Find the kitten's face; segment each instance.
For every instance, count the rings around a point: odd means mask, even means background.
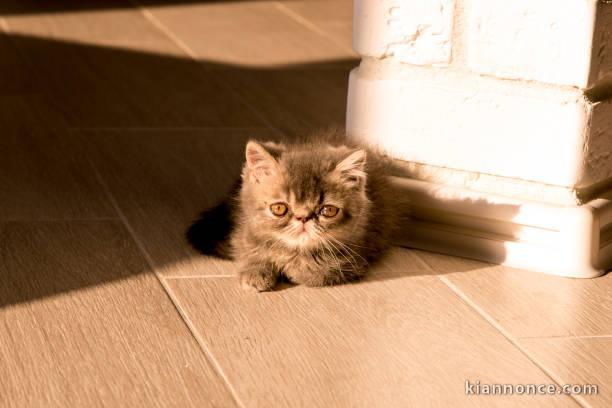
[[[285,184],[285,188],[276,189],[276,194],[270,195],[264,202],[263,211],[267,219],[267,227],[274,232],[278,239],[282,240],[287,246],[306,249],[312,249],[325,245],[326,241],[331,241],[331,245],[339,238],[334,236],[343,229],[347,228],[347,223],[350,219],[349,211],[355,210],[345,202],[345,197],[341,194],[336,194],[332,191],[333,187],[322,186],[311,194],[304,195],[299,189],[293,189]]]
[[[352,152],[346,148],[335,148],[329,147],[317,152],[302,150],[285,152],[274,158],[260,145],[248,145],[245,178],[245,187],[249,189],[249,208],[245,209],[252,228],[258,233],[270,237],[271,241],[281,243],[287,247],[305,250],[338,248],[350,239],[351,234],[363,221],[363,214],[369,203],[365,194],[365,151]]]

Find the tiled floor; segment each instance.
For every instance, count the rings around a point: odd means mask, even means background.
[[[284,287],[272,293],[254,294],[242,291],[235,281],[233,263],[197,256],[183,240],[184,229],[199,211],[222,196],[237,176],[247,138],[273,139],[343,122],[349,70],[358,63],[350,49],[351,7],[350,0],[240,1],[169,0],[52,2],[9,0],[0,5],[0,406],[144,406],[292,407],[417,406],[611,406],[612,398],[612,275],[585,281],[564,279],[396,247],[360,284],[328,288]],[[600,395],[478,396],[465,394],[465,381],[508,384],[598,384]]]

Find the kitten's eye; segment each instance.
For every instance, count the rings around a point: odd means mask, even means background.
[[[285,215],[287,213],[288,209],[287,205],[283,203],[275,203],[270,206],[270,208],[271,212],[276,216],[280,217]]]
[[[339,211],[339,208],[332,205],[324,205],[320,212],[321,216],[322,215],[329,218],[333,217],[337,215]]]

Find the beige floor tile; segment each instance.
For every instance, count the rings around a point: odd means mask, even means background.
[[[314,0],[295,1],[291,0],[282,2],[283,5],[298,16],[306,20],[308,24],[313,24],[315,30],[323,32],[327,36],[336,44],[347,50],[352,50],[352,24],[353,4],[352,0]]]
[[[593,279],[573,279],[558,277],[500,266],[493,266],[479,262],[429,253],[420,252],[421,257],[436,271],[445,275],[452,283],[513,336],[517,338],[528,337],[603,335],[612,335],[612,274]]]
[[[262,1],[238,2],[207,2],[169,7],[151,5],[146,9],[204,62],[210,64],[209,68],[215,68],[220,64],[224,66],[230,65],[240,67],[280,67],[290,65],[328,62],[333,63],[353,56],[349,49],[339,46],[327,37],[292,18],[283,11],[277,2]],[[142,1],[145,6],[151,3]]]
[[[97,131],[80,132],[81,140],[123,212],[160,271],[174,275],[234,275],[233,264],[220,261],[208,261],[191,249],[185,239],[185,230],[202,210],[215,204],[224,197],[239,176],[244,156],[244,148],[248,138],[267,139],[272,132],[262,129],[220,130]]]
[[[314,69],[310,67],[273,70],[237,70],[223,71],[222,75],[233,88],[244,97],[247,102],[261,112],[268,122],[285,134],[292,136],[307,134],[322,128],[337,126],[345,127],[346,101],[348,90],[348,80],[350,68],[326,69]]]
[[[445,255],[427,251],[417,250],[414,252],[432,269],[439,273],[470,272],[494,266],[493,264],[483,262],[466,258]]]
[[[149,272],[145,263],[119,222],[78,222],[0,223],[0,275],[0,297],[2,304],[0,311],[0,405],[17,407],[34,406],[54,407],[99,406],[151,407],[174,406],[233,406],[234,402],[222,379],[213,369],[153,274]]]
[[[262,125],[260,119],[235,98],[234,94],[212,74],[207,72],[186,54],[137,10],[124,9],[114,10],[110,6],[108,10],[84,11],[76,13],[58,13],[7,17],[12,40],[35,74],[32,79],[40,91],[44,91],[64,114],[71,125],[79,127],[120,126],[242,126]]]
[[[580,395],[575,396],[584,406],[597,407],[612,407],[612,337],[605,338],[563,338],[541,339],[527,339],[521,340],[521,344],[526,347],[531,356],[546,369],[554,375],[562,384],[575,385],[597,385],[598,394],[584,392]]]
[[[332,406],[492,406],[492,397],[465,396],[465,380],[501,383],[548,383],[552,381],[500,334],[458,298],[435,276],[429,275],[407,250],[395,250],[383,266],[374,269],[366,282],[343,286],[323,288],[288,287],[272,292],[256,294],[242,290],[234,278],[166,279],[174,297],[224,371],[245,406],[327,407]],[[575,406],[574,401],[568,397],[495,396],[495,406]]]
[[[0,28],[0,54],[3,58],[0,58],[0,78],[3,78],[0,82],[0,95],[6,95],[22,93],[34,92],[36,89],[31,82],[32,74],[29,70],[29,68],[21,56],[8,35],[2,33]]]
[[[116,213],[111,206],[94,175],[88,162],[75,148],[74,139],[59,113],[50,108],[44,99],[38,96],[21,94],[9,96],[0,96],[0,196],[0,220],[64,219],[116,217]]]
[[[200,256],[184,240],[184,231],[199,211],[221,199],[238,174],[247,138],[270,139],[275,132],[263,128],[269,123],[289,136],[344,122],[349,69],[359,63],[350,49],[351,0],[170,2],[144,0],[149,16],[122,0],[45,3],[9,0],[0,6],[10,31],[0,35],[0,192],[0,318],[0,406],[233,406],[237,405],[220,372],[215,370],[141,255],[137,243],[146,250],[198,337],[212,353],[244,406],[577,406],[570,396],[465,396],[465,379],[487,383],[536,384],[553,382],[536,364],[561,383],[594,383],[600,386],[600,396],[576,397],[585,405],[610,406],[610,337],[537,337],[542,336],[609,336],[612,331],[611,277],[580,281],[557,278],[467,260],[395,248],[375,266],[365,283],[316,290],[284,284],[275,293],[249,294],[238,288],[234,263]],[[520,342],[528,358],[478,313],[485,313]],[[136,244],[118,219],[108,191],[133,229]],[[479,309],[473,310],[439,279],[441,275]],[[103,184],[88,165],[91,158]]]
[[[154,27],[142,14],[139,10],[131,6],[129,0],[111,0],[98,3],[102,6],[98,8],[85,9],[74,2],[61,1],[55,3],[67,5],[60,11],[52,12],[13,14],[5,17],[11,34],[15,34],[72,43],[77,43],[98,46],[109,47],[181,57],[185,54],[162,32]],[[32,8],[35,9],[34,2],[30,1]],[[83,4],[94,3],[90,1]]]

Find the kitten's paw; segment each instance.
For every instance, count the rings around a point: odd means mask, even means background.
[[[304,277],[301,283],[307,286],[316,287],[331,286],[340,285],[356,281],[362,278],[363,274],[361,271],[353,271],[341,273],[337,271],[326,271],[324,272],[311,274]]]
[[[277,282],[278,278],[276,274],[270,272],[260,271],[255,272],[249,271],[247,272],[242,272],[240,275],[240,279],[241,287],[245,290],[258,292],[269,291],[273,289]]]

